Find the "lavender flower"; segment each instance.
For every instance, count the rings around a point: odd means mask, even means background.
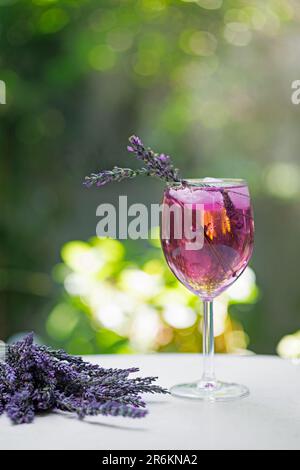
[[[112,182],[118,182],[128,178],[133,178],[140,175],[147,176],[155,176],[166,182],[177,182],[181,181],[178,175],[178,170],[174,168],[170,156],[163,154],[157,154],[150,148],[146,148],[140,138],[136,136],[129,137],[130,146],[129,144],[127,147],[128,152],[134,154],[138,160],[142,161],[145,166],[138,170],[133,170],[129,168],[123,168],[115,167],[111,170],[104,170],[96,174],[94,173],[85,178],[84,184],[88,187],[95,185],[100,187]]]
[[[71,356],[63,351],[57,351],[44,346],[39,346],[33,343],[33,334],[29,334],[21,341],[7,347],[6,362],[0,362],[0,415],[6,412],[7,416],[16,424],[31,423],[38,412],[44,411],[59,410],[76,413],[80,419],[90,415],[119,416],[135,418],[143,418],[148,412],[146,405],[140,396],[144,393],[168,393],[167,390],[153,384],[157,377],[135,378],[129,378],[129,374],[137,372],[138,368],[122,369],[105,369],[99,366],[84,361],[80,358]]]

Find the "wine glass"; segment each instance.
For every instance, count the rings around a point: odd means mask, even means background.
[[[238,279],[247,266],[253,251],[254,235],[254,226],[253,215],[248,187],[246,181],[234,179],[207,179],[187,179],[180,183],[171,183],[165,188],[163,203],[161,233],[161,242],[166,260],[171,270],[183,285],[200,297],[204,305],[203,332],[203,345],[204,371],[201,379],[193,383],[176,385],[171,388],[171,393],[175,396],[202,400],[217,401],[225,401],[246,397],[249,393],[247,387],[233,383],[226,383],[217,381],[214,370],[214,354],[213,299],[220,294]]]

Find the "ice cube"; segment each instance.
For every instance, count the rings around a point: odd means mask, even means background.
[[[213,182],[217,182],[222,183],[222,179],[215,178],[211,177],[207,177],[202,181],[209,183]]]

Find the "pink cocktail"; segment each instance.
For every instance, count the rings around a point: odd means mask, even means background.
[[[216,380],[213,365],[214,344],[213,327],[213,299],[233,283],[242,273],[247,266],[252,254],[254,239],[254,228],[253,215],[248,187],[244,181],[240,180],[187,180],[184,184],[178,183],[170,184],[166,189],[164,195],[163,224],[169,227],[167,234],[162,229],[162,246],[168,265],[177,278],[189,289],[201,297],[204,303],[204,326],[203,331],[204,347],[204,372],[201,380],[191,384],[178,385],[172,388],[172,393],[177,396],[212,400],[225,400],[243,397],[249,393],[246,387],[235,384],[225,384]],[[189,223],[189,227],[184,226]]]

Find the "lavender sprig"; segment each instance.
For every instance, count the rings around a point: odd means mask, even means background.
[[[137,372],[138,368],[122,369],[105,369],[99,366],[84,361],[78,357],[71,356],[63,351],[57,351],[44,346],[34,345],[32,333],[22,340],[8,346],[5,361],[0,363],[0,415],[5,412],[14,424],[31,423],[38,412],[58,410],[76,413],[80,420],[88,415],[120,416],[135,418],[142,418],[148,413],[145,402],[141,398],[142,393],[168,393],[167,390],[153,384],[157,377],[135,378],[129,378],[129,374]]]
[[[127,147],[128,152],[135,155],[138,160],[142,161],[145,166],[137,170],[126,168],[115,167],[111,170],[104,170],[98,173],[92,173],[90,176],[86,177],[84,182],[85,186],[90,187],[94,185],[101,187],[112,182],[119,182],[127,178],[133,178],[137,176],[154,176],[159,178],[166,182],[180,182],[178,171],[174,166],[169,155],[161,154],[157,154],[150,148],[146,148],[140,138],[136,136],[132,136],[128,139],[130,144]]]

